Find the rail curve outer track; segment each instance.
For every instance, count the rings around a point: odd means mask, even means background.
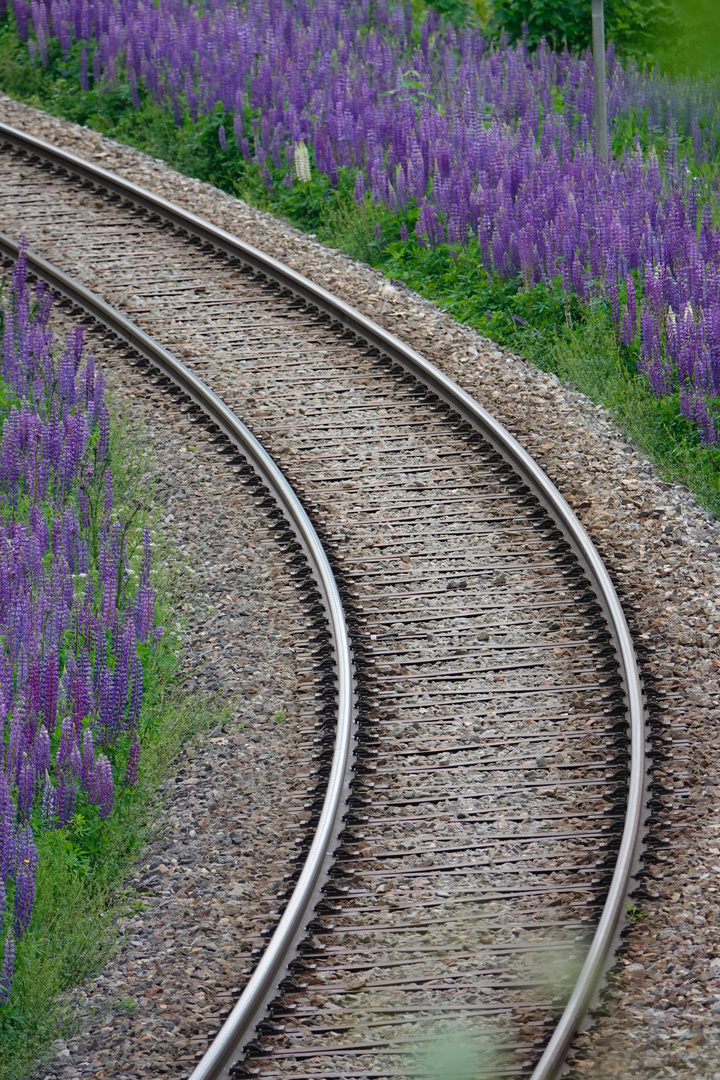
[[[298,474],[294,484],[326,540],[351,632],[357,669],[358,731],[350,793],[345,800],[336,732],[319,735],[321,762],[333,761],[323,813],[317,799],[296,813],[300,857],[267,949],[226,1024],[193,1074],[193,1080],[226,1077],[379,1077],[407,1075],[409,1051],[426,1056],[429,1039],[465,1033],[476,1075],[555,1077],[611,960],[638,860],[645,810],[645,717],[632,641],[612,583],[586,533],[555,487],[511,435],[472,399],[411,349],[336,298],[252,247],[130,183],[1,124],[0,191],[17,224],[34,225],[51,246],[75,227],[94,262],[124,270],[118,251],[131,230],[134,267],[152,259],[154,275],[133,285],[183,302],[198,305],[192,282],[201,270],[204,308],[192,305],[194,329],[221,357],[212,374],[218,390],[232,361],[228,393],[237,397],[261,439]],[[339,701],[346,711],[337,735],[352,736],[349,671]],[[340,683],[320,668],[320,693],[335,697]],[[309,846],[302,832],[316,824],[325,832]],[[330,791],[340,792],[335,821],[329,822]],[[232,344],[224,350],[215,333],[218,320]],[[482,1055],[489,1026],[493,1058]],[[322,899],[310,910],[325,868]],[[49,189],[54,199],[51,215],[42,210]],[[128,327],[114,327],[128,341]]]

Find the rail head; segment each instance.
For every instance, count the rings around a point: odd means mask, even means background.
[[[611,961],[638,863],[646,812],[646,722],[640,678],[629,628],[611,579],[586,530],[554,484],[516,439],[487,411],[418,352],[355,309],[299,273],[229,233],[129,181],[1,122],[0,139],[51,162],[54,166],[141,208],[278,284],[360,338],[419,379],[489,442],[522,478],[563,533],[592,584],[617,652],[627,707],[630,758],[627,806],[621,843],[606,901],[590,948],[576,985],[543,1055],[532,1075],[532,1080],[551,1080],[559,1073],[573,1037],[593,1001],[603,975]],[[214,1080],[224,1074],[204,1067],[204,1059],[190,1080]],[[265,955],[274,949],[274,937]]]

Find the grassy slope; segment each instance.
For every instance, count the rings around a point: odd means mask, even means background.
[[[66,1030],[72,1015],[62,993],[98,970],[118,936],[118,920],[141,904],[141,899],[124,889],[123,880],[153,829],[162,804],[158,789],[172,772],[174,761],[185,739],[203,731],[222,716],[216,703],[184,698],[175,683],[178,647],[175,619],[179,598],[176,584],[184,575],[171,546],[155,546],[156,618],[167,630],[161,644],[145,657],[146,687],[140,726],[143,750],[138,781],[134,789],[118,789],[115,810],[104,825],[90,815],[77,814],[67,830],[44,832],[36,828],[39,856],[36,901],[30,927],[18,943],[16,971],[10,1003],[0,1007],[0,1080],[14,1080],[25,1075],[37,1060],[47,1054],[54,1040]],[[138,433],[114,423],[111,447],[114,476],[114,506],[120,511],[139,502],[148,508],[145,518],[152,527],[158,523],[159,509],[153,485],[151,459]]]
[[[222,122],[230,133],[233,127],[220,110],[194,124],[188,117],[179,129],[170,114],[142,95],[139,108],[133,107],[127,86],[78,92],[78,60],[62,61],[56,51],[47,70],[30,61],[8,18],[0,22],[0,88],[18,99],[93,128],[162,159],[180,171],[209,182],[287,220],[353,256],[383,270],[390,278],[401,280],[489,338],[526,356],[533,364],[557,374],[612,411],[618,426],[652,459],[664,477],[687,484],[701,503],[720,515],[720,451],[702,446],[697,430],[682,418],[676,396],[657,401],[635,369],[636,355],[621,355],[614,338],[608,312],[601,302],[585,307],[560,292],[540,286],[526,291],[518,280],[500,281],[486,275],[472,246],[459,251],[444,247],[431,251],[420,248],[413,238],[403,244],[399,234],[400,220],[367,204],[357,207],[352,198],[353,178],[342,170],[337,191],[322,176],[307,184],[284,187],[280,170],[271,174],[272,186],[269,190],[258,171],[238,154],[229,136],[227,151],[221,150],[217,132]],[[633,131],[622,132],[622,140],[633,139]],[[414,221],[411,213],[406,219],[411,235]],[[373,230],[380,224],[380,240]]]

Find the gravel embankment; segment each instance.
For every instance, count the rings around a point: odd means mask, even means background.
[[[231,1007],[254,959],[238,959],[258,945],[265,914],[277,905],[266,900],[278,891],[295,836],[285,833],[288,803],[304,782],[294,778],[299,757],[307,758],[307,737],[300,733],[313,723],[314,695],[304,693],[292,625],[302,625],[302,611],[287,575],[283,553],[269,536],[268,522],[203,429],[183,416],[176,405],[115,355],[89,345],[106,370],[116,413],[130,421],[139,439],[150,443],[165,506],[165,526],[194,577],[184,609],[185,686],[220,705],[216,727],[195,737],[183,750],[174,777],[165,784],[157,833],[130,882],[143,908],[124,923],[122,943],[99,977],[72,997],[76,1015],[72,1039],[56,1043],[57,1060],[39,1069],[37,1079],[68,1080],[75,1077],[120,1078],[188,1074],[196,1057]],[[68,319],[59,317],[56,332],[61,333]]]
[[[653,773],[660,788],[651,834],[661,847],[639,906],[643,917],[632,922],[605,1017],[577,1040],[572,1060],[574,1075],[608,1078],[692,1075],[700,1080],[716,1077],[720,1050],[720,954],[716,876],[720,870],[720,702],[718,640],[720,633],[718,556],[720,535],[716,522],[681,488],[663,483],[639,453],[614,429],[605,412],[580,395],[460,325],[430,303],[385,281],[380,274],[327,248],[286,225],[129,148],[0,96],[0,117],[117,172],[237,234],[316,280],[413,344],[495,414],[518,437],[557,484],[591,534],[622,592],[643,653],[643,669],[656,687],[656,746],[663,754]],[[80,1076],[78,1069],[51,1075]],[[110,1066],[107,1075],[124,1075]]]

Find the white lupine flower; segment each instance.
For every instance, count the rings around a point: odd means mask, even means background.
[[[303,140],[295,145],[294,158],[295,171],[297,179],[302,182],[310,182],[312,178],[310,169],[309,152]]]

